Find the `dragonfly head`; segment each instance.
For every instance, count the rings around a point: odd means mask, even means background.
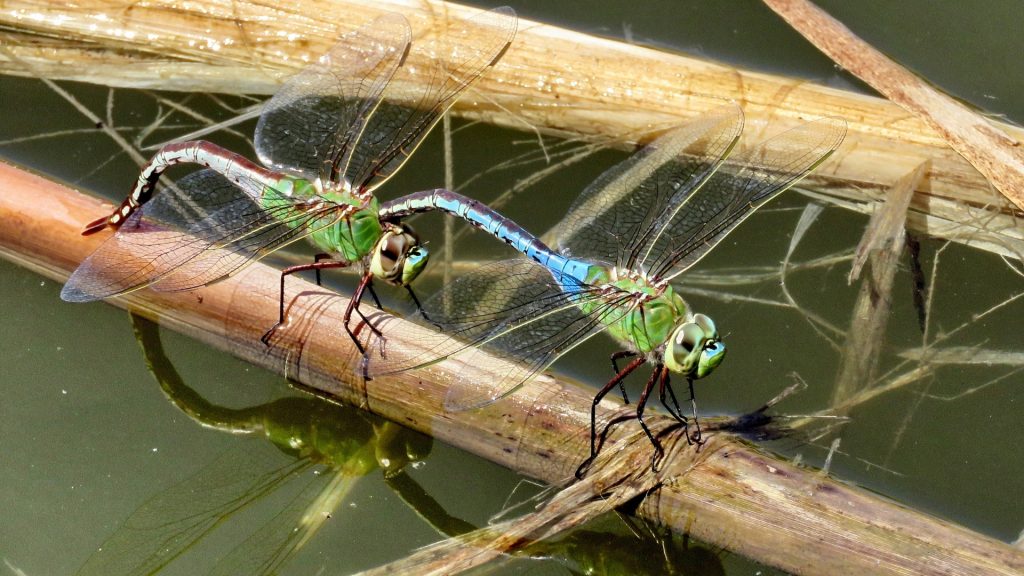
[[[400,224],[387,224],[373,251],[370,262],[370,271],[376,277],[391,283],[404,286],[409,284],[416,278],[426,265],[429,255],[428,251],[421,243],[417,234],[408,225]]]
[[[714,322],[708,317],[702,314],[695,314],[691,320],[678,326],[673,333],[665,354],[665,363],[670,370],[695,379],[703,378],[712,372],[721,362],[725,355],[726,349],[718,334]]]

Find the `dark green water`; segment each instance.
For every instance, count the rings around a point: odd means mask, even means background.
[[[263,440],[200,427],[168,401],[146,363],[127,314],[106,304],[72,305],[58,300],[60,285],[0,261],[0,296],[4,310],[0,362],[0,554],[6,562],[0,574],[72,574],[138,508],[183,486],[197,495],[177,502],[201,517],[215,518],[226,505],[201,495],[214,493],[209,477],[226,463],[248,462],[239,478],[297,463]],[[1024,460],[1018,447],[1022,377],[1009,366],[942,367],[932,377],[859,406],[840,430],[841,452],[831,464],[834,475],[1003,540],[1015,539],[1024,513]],[[1024,11],[1016,1],[944,4],[913,2],[819,3],[869,41],[956,96],[1015,121],[1024,118],[1019,56],[1024,50],[1018,28]],[[803,77],[841,87],[860,87],[756,2],[663,2],[644,3],[516,2],[519,15],[590,32],[702,55],[741,66]],[[825,408],[830,400],[840,356],[794,309],[692,294],[691,303],[713,317],[728,338],[729,358],[711,379],[700,382],[698,393],[704,413],[736,413],[754,408],[790,384],[796,372],[810,388],[779,408],[798,415]],[[138,168],[59,97],[37,82],[0,77],[0,155],[110,199],[122,198]],[[407,505],[379,470],[365,471],[321,531],[280,570],[284,574],[341,574],[380,565],[441,537]],[[932,340],[965,325],[943,344],[1019,352],[1022,304],[1016,301],[977,321],[973,317],[1020,293],[1023,280],[1000,259],[984,253],[925,239],[922,258],[927,273],[938,259],[931,329]],[[451,515],[479,525],[501,509],[521,479],[501,468],[436,443],[423,462],[407,474]],[[164,351],[183,382],[213,403],[234,408],[254,407],[298,394],[282,379],[174,333],[162,332]],[[776,266],[782,260],[805,198],[789,193],[746,222],[694,271],[706,275],[731,267]],[[200,574],[302,496],[301,489],[314,475],[309,467],[259,498],[244,484],[233,490],[254,500],[167,569],[168,574]],[[558,221],[580,188],[623,155],[604,151],[516,197],[504,210],[530,229],[542,232]],[[786,284],[801,308],[846,331],[857,289],[846,285],[847,263],[789,275]],[[454,135],[455,180],[460,183],[504,158],[537,148],[533,136],[474,125]],[[853,249],[867,219],[829,207],[791,257],[794,262]],[[895,302],[879,373],[903,374],[897,354],[922,343],[905,268],[897,276]],[[441,140],[435,133],[381,195],[385,198],[442,184]],[[711,554],[678,538],[667,544],[680,572],[752,574],[765,569],[724,551]],[[611,341],[599,337],[557,367],[596,385],[606,380]],[[636,539],[621,520],[609,517],[582,534],[599,549],[625,549],[649,556],[650,538]],[[566,560],[518,561],[500,568],[500,573],[569,573],[565,565],[593,558],[569,545],[540,552]],[[116,92],[115,126],[146,126],[157,113],[152,95]],[[543,163],[489,173],[462,192],[490,200]],[[822,463],[831,435],[812,444],[790,441],[770,446],[816,466]],[[778,278],[751,286],[699,288],[780,301]],[[66,87],[102,117],[107,89],[64,83]],[[457,257],[483,257],[498,252],[482,235],[472,234],[457,246]],[[416,224],[440,247],[439,218],[424,218]],[[244,140],[219,135],[220,143],[249,154]],[[954,400],[945,399],[992,380],[993,385]],[[348,411],[317,418],[362,419]],[[332,278],[331,284],[350,290],[350,278]],[[189,103],[210,107],[202,97]]]

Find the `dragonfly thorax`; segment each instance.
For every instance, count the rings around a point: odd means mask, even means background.
[[[602,295],[599,302],[614,303],[614,308],[626,311],[609,324],[609,331],[612,336],[639,353],[648,354],[660,349],[669,339],[675,326],[687,317],[687,305],[668,283],[653,283],[642,274],[620,269],[604,269],[594,266],[587,281],[600,288]]]

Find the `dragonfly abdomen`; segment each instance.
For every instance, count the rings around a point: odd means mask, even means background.
[[[553,250],[525,229],[506,217],[482,203],[446,189],[437,189],[410,194],[400,199],[382,204],[379,213],[382,220],[397,220],[412,214],[437,210],[457,216],[497,238],[552,271],[557,280],[565,281],[571,279],[574,285],[583,283],[591,266],[589,263],[568,258]],[[566,291],[574,291],[571,286],[566,286]]]
[[[114,212],[108,216],[89,223],[82,232],[84,236],[101,230],[108,226],[119,226],[152,197],[157,183],[163,172],[171,166],[181,163],[194,163],[210,168],[236,184],[243,180],[260,183],[266,186],[272,186],[281,179],[279,175],[235,153],[207,141],[189,141],[166,145],[143,167],[137,180],[130,193]],[[244,185],[239,187],[244,191],[249,191]],[[260,198],[252,198],[258,202]]]

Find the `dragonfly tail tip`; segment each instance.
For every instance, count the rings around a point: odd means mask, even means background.
[[[83,230],[81,234],[85,236],[91,235],[104,229],[109,225],[109,217],[105,216],[88,223]]]

